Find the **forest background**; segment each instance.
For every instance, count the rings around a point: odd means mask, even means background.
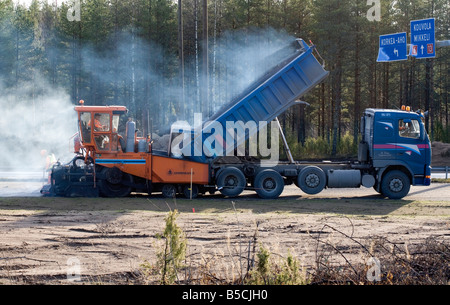
[[[2,140],[24,141],[14,126],[19,118],[27,121],[27,128],[33,130],[35,134],[23,133],[26,137],[49,137],[54,132],[56,119],[52,114],[63,104],[72,106],[70,115],[74,117],[73,106],[81,99],[88,105],[126,105],[144,135],[151,132],[163,135],[177,119],[192,122],[194,113],[202,113],[205,119],[230,101],[279,60],[271,54],[278,54],[298,38],[315,44],[330,75],[324,82],[303,98],[309,105],[296,105],[279,117],[295,158],[336,157],[354,155],[357,148],[360,118],[365,108],[399,108],[404,104],[430,113],[425,123],[432,141],[450,142],[449,102],[450,88],[450,48],[438,48],[436,58],[423,60],[411,58],[404,62],[377,63],[379,35],[407,32],[409,41],[410,21],[432,17],[436,18],[436,40],[450,40],[450,4],[448,0],[380,0],[379,20],[369,20],[368,13],[378,1],[354,0],[133,0],[98,0],[32,1],[30,5],[21,5],[11,0],[0,0],[0,91],[3,97],[0,103],[4,115],[1,124]],[[53,141],[67,143],[68,139],[59,134]],[[58,125],[73,124],[64,119]],[[7,120],[5,116],[14,117],[15,121]]]

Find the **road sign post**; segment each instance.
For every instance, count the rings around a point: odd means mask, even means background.
[[[377,62],[389,62],[394,61],[407,60],[407,36],[406,31],[402,33],[398,33],[385,35],[381,35],[379,39],[379,52]]]
[[[410,55],[418,59],[431,58],[437,57],[436,56],[435,27],[435,18],[428,18],[430,19],[416,20],[410,22],[411,32],[411,38]]]

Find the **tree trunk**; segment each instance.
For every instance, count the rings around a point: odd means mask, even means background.
[[[182,1],[178,0],[178,49],[179,65],[180,97],[180,101],[177,103],[178,107],[177,115],[185,115],[185,83],[184,79],[185,75],[184,68],[184,43],[183,24]]]
[[[425,119],[425,125],[428,132],[429,132],[431,127],[431,139],[434,139],[434,121],[435,111],[433,101],[433,69],[434,63],[433,59],[426,59],[426,67],[425,90],[425,110],[429,111],[429,115]]]
[[[299,106],[298,104],[299,110],[299,116],[298,137],[297,141],[303,145],[305,144],[306,135],[305,114],[305,106],[304,104],[300,104]]]
[[[382,67],[380,73],[379,72],[380,82],[381,82],[379,90],[380,90],[380,99],[381,105],[378,107],[386,109],[387,108],[388,94],[388,80],[387,71],[389,63],[382,63]]]
[[[209,108],[209,71],[208,48],[208,11],[207,0],[203,0],[203,40],[202,45],[203,43],[202,54],[202,72],[203,76],[202,95],[202,113],[205,118],[211,115]]]
[[[325,123],[326,119],[325,112],[326,114],[325,105],[325,85],[324,81],[321,85],[321,92],[322,112],[322,123],[321,121],[322,127],[321,125],[322,130],[321,134],[324,139],[325,137]]]
[[[360,43],[359,26],[357,25],[356,29],[357,35],[356,33],[355,46],[355,69],[354,74],[355,72],[354,97],[354,101],[353,134],[353,143],[356,144],[358,140],[359,128],[359,120],[361,104],[361,91],[360,68]]]

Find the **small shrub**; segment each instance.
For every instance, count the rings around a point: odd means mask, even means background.
[[[273,259],[271,253],[261,244],[259,251],[257,254],[257,260],[256,269],[249,271],[249,277],[245,284],[254,285],[304,285],[308,283],[308,281],[305,274],[301,272],[300,264],[297,258],[296,258],[289,252],[287,258]]]
[[[157,234],[157,238],[164,241],[163,246],[157,250],[156,256],[157,258],[156,265],[154,266],[148,262],[143,263],[141,266],[146,277],[153,274],[158,274],[160,277],[160,283],[164,285],[169,285],[174,284],[178,276],[178,271],[183,268],[183,262],[185,258],[187,242],[185,234],[181,228],[175,223],[178,216],[178,210],[173,211],[169,212],[165,219],[165,228],[162,234]]]
[[[296,142],[296,140],[292,138],[288,139],[289,146],[293,155],[294,159],[299,160],[317,159],[332,158],[332,144],[328,142],[325,138],[319,137],[316,138],[310,137],[305,140],[304,144]],[[347,132],[340,138],[337,149],[337,157],[354,157],[357,155],[358,143],[354,143],[353,135]],[[284,151],[281,153],[285,156]]]
[[[350,133],[346,132],[345,135],[340,138],[337,149],[337,153],[339,156],[346,157],[355,156],[357,153],[357,146],[355,142],[354,144],[353,137]]]

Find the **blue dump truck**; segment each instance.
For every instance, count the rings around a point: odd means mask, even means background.
[[[117,106],[75,107],[79,117],[79,140],[74,161],[65,165],[55,165],[50,176],[50,183],[43,188],[42,193],[48,195],[77,196],[83,195],[126,196],[133,191],[152,193],[161,192],[166,198],[181,193],[190,199],[199,195],[219,191],[225,196],[234,197],[239,195],[245,190],[254,190],[261,198],[274,199],[281,195],[286,185],[295,184],[306,194],[316,194],[327,188],[373,188],[385,197],[399,199],[407,195],[411,185],[430,185],[431,176],[431,145],[423,122],[425,116],[419,111],[415,112],[407,108],[400,110],[378,109],[366,109],[361,119],[361,140],[359,144],[357,160],[333,162],[329,161],[311,162],[294,160],[280,127],[277,117],[293,105],[327,77],[329,73],[314,55],[315,48],[298,38],[292,53],[251,85],[241,94],[225,105],[210,118],[192,127],[173,125],[167,151],[154,150],[149,139],[136,137],[134,122],[128,122],[126,134],[123,138],[117,133],[120,115],[126,113],[126,108]],[[279,161],[278,152],[280,135],[289,161]],[[98,130],[90,118],[99,116],[102,125],[114,127]],[[269,124],[273,128],[268,132]]]
[[[255,140],[253,136],[272,120],[279,126],[277,117],[290,107],[298,103],[299,99],[325,79],[329,74],[313,55],[315,47],[308,45],[299,38],[297,51],[257,81],[235,100],[225,106],[199,127],[188,130],[177,130],[173,132],[184,135],[182,139],[189,139],[181,149],[181,158],[210,164],[211,181],[225,196],[237,196],[245,189],[253,189],[261,198],[277,198],[282,192],[285,185],[294,183],[306,194],[317,194],[325,188],[357,188],[361,186],[374,189],[381,194],[392,199],[400,199],[407,195],[411,185],[430,185],[431,177],[431,148],[430,141],[424,126],[424,115],[420,111],[412,112],[407,106],[400,110],[378,109],[366,109],[361,120],[361,141],[359,145],[357,160],[345,162],[309,162],[293,160],[281,128],[279,129],[289,161],[262,164],[261,160],[257,158],[239,157],[238,147]]]

